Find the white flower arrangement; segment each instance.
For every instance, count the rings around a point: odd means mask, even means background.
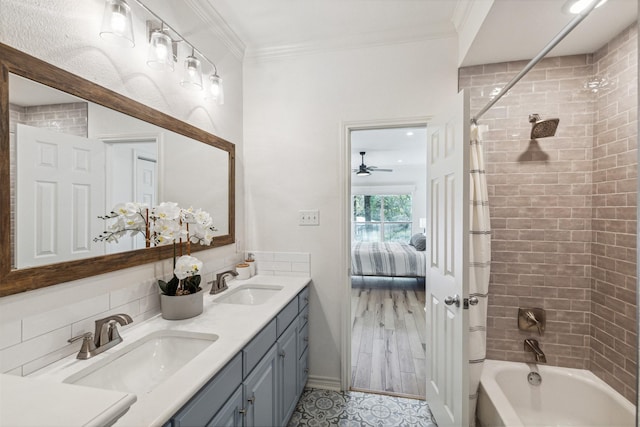
[[[94,241],[118,242],[119,238],[127,234],[134,235],[140,232],[144,235],[147,247],[164,245],[174,243],[174,277],[168,282],[158,281],[161,291],[167,295],[182,295],[194,293],[200,290],[201,273],[203,265],[197,258],[190,256],[190,243],[208,245],[213,242],[215,228],[210,214],[200,209],[195,210],[191,207],[187,209],[181,208],[175,202],[164,202],[151,208],[141,203],[130,202],[117,204],[110,213],[99,218],[106,220],[114,220],[107,227]],[[182,256],[176,260],[176,243],[181,243],[186,241],[187,255]]]

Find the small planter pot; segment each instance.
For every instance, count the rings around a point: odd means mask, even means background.
[[[172,320],[179,320],[191,318],[200,315],[203,311],[203,291],[199,291],[194,294],[175,296],[160,295],[161,299],[161,311],[163,319]]]

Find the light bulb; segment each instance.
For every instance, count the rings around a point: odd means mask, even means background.
[[[105,6],[100,34],[102,38],[124,46],[132,47],[135,45],[133,31],[132,16],[130,7],[125,0],[106,0]]]

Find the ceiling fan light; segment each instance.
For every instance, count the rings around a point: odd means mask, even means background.
[[[368,170],[364,169],[361,168],[356,174],[358,176],[370,176],[371,174]]]

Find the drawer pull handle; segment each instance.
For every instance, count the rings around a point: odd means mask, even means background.
[[[302,339],[306,342],[310,341],[309,340],[309,337],[305,337]]]
[[[282,350],[279,355],[281,356],[279,357],[285,358],[286,356],[286,352],[283,350]]]
[[[238,410],[239,414],[242,414],[243,416],[246,415],[247,411],[247,410],[243,408]]]
[[[252,404],[256,403],[255,402],[255,396],[250,397],[252,398],[247,399],[249,403],[250,402]]]
[[[309,373],[309,369],[307,368],[305,368],[304,371],[305,374],[308,374]]]

